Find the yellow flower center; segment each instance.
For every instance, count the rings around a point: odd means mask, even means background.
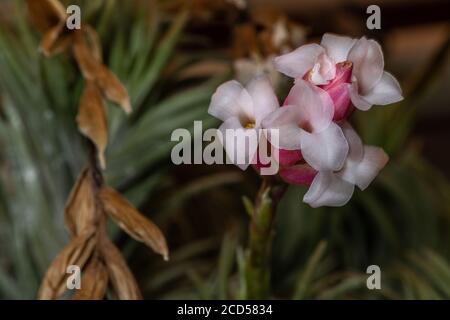
[[[256,125],[252,122],[247,122],[244,126],[245,129],[253,129],[255,126]]]

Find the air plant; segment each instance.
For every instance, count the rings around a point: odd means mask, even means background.
[[[252,299],[267,298],[269,290],[269,273],[267,269],[272,223],[277,205],[288,184],[308,185],[309,189],[302,199],[313,207],[345,205],[351,198],[355,185],[364,190],[387,163],[388,157],[382,149],[374,146],[364,146],[357,133],[347,121],[355,107],[362,110],[368,110],[372,104],[389,104],[403,100],[399,84],[392,75],[384,71],[384,60],[381,48],[377,42],[363,37],[359,40],[325,33],[321,45],[309,44],[274,59],[275,68],[296,80],[281,108],[268,78],[260,76],[252,80],[245,89],[233,80],[221,85],[212,97],[209,113],[225,122],[218,130],[241,130],[236,133],[238,140],[248,131],[267,129],[266,139],[260,139],[260,144],[270,142],[274,157],[281,167],[278,177],[263,177],[263,182],[253,206],[247,202],[246,206],[251,218],[249,247],[246,268],[247,281],[246,286],[247,297]],[[258,170],[265,166],[259,162],[257,154],[258,144],[245,145],[245,136],[240,143],[222,139],[227,154],[242,170],[252,163]],[[239,148],[246,150],[247,158],[235,158]],[[273,138],[272,130],[276,130],[276,139]]]
[[[253,194],[260,180],[258,163],[244,173],[224,166],[175,166],[170,163],[170,133],[176,128],[191,128],[193,120],[203,120],[203,126],[217,126],[217,121],[206,113],[211,96],[218,84],[228,78],[229,66],[235,66],[235,78],[245,85],[252,74],[268,72],[279,98],[287,96],[284,86],[290,80],[277,71],[271,58],[286,53],[305,42],[303,32],[297,38],[292,17],[258,17],[250,11],[239,11],[227,1],[162,1],[154,8],[155,1],[69,1],[81,5],[84,20],[98,33],[102,46],[97,46],[88,24],[84,23],[82,40],[125,85],[134,111],[129,117],[112,103],[107,103],[107,148],[104,158],[107,170],[101,170],[100,161],[103,130],[92,131],[81,111],[81,97],[88,96],[87,83],[107,102],[96,81],[86,81],[80,74],[72,51],[74,38],[64,27],[54,44],[40,46],[52,56],[39,55],[36,33],[25,18],[24,0],[8,0],[9,5],[0,19],[0,170],[0,298],[33,299],[49,264],[68,241],[63,221],[64,203],[66,198],[66,213],[82,210],[91,200],[81,202],[73,199],[92,198],[92,178],[116,189],[161,227],[170,243],[170,263],[165,263],[122,232],[116,223],[108,223],[108,237],[122,252],[111,250],[110,257],[118,270],[132,269],[122,279],[137,279],[121,283],[122,290],[136,292],[136,284],[145,298],[170,299],[227,299],[257,297],[304,299],[448,299],[450,202],[448,180],[421,153],[422,144],[413,130],[421,101],[440,84],[449,47],[448,39],[425,64],[411,70],[403,86],[407,99],[390,108],[375,107],[365,112],[355,112],[355,106],[345,107],[351,98],[345,88],[352,84],[360,97],[368,96],[348,78],[350,63],[337,63],[335,80],[315,86],[327,92],[335,107],[333,120],[347,137],[350,132],[340,119],[348,121],[362,139],[350,140],[382,147],[391,159],[365,192],[355,188],[351,200],[345,206],[313,208],[300,200],[318,173],[303,157],[300,150],[279,150],[280,171],[277,176],[263,176],[261,190],[252,202],[244,196],[244,206],[250,215],[242,215],[241,194]],[[115,298],[114,282],[95,246],[91,265],[82,272],[84,291],[73,298],[100,297],[106,284],[113,286],[106,297]],[[382,271],[382,290],[367,290],[365,269],[370,264],[378,264]],[[69,237],[78,232],[78,224],[90,225],[89,218],[69,213]],[[327,78],[326,57],[321,56],[314,79]],[[381,43],[390,43],[389,28],[376,34]],[[247,252],[242,247],[248,221],[250,232]],[[110,220],[119,221],[122,214],[110,207]],[[98,237],[87,234],[86,253]],[[328,27],[339,33],[350,31],[337,24]],[[291,104],[280,99],[274,106],[279,110]],[[327,173],[340,180],[341,169]],[[100,203],[110,195],[96,193]],[[184,11],[191,3],[193,7],[187,19]],[[77,124],[84,124],[84,135],[77,129]],[[41,17],[46,18],[51,11],[44,10]],[[93,174],[90,162],[98,166]],[[326,54],[330,58],[329,49],[322,45]],[[118,200],[117,208],[125,204]]]

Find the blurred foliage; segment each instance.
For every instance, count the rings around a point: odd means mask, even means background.
[[[0,31],[0,52],[1,122],[2,168],[0,232],[1,245],[0,276],[0,290],[3,296],[13,298],[32,298],[48,264],[66,241],[62,218],[64,204],[78,171],[86,162],[85,148],[74,122],[83,79],[73,63],[65,54],[47,60],[38,53],[38,35],[26,20],[24,3],[15,0],[13,25],[3,25]],[[198,81],[194,87],[177,81],[177,75],[188,61],[173,64],[175,46],[179,40],[182,29],[186,22],[188,13],[183,11],[174,16],[162,16],[156,9],[144,14],[136,9],[136,3],[121,5],[121,11],[115,10],[118,1],[82,1],[83,17],[92,20],[102,39],[108,65],[124,82],[131,95],[134,109],[134,116],[129,120],[114,108],[109,108],[110,145],[107,156],[109,163],[106,175],[111,184],[123,190],[132,201],[138,204],[152,191],[166,170],[171,148],[170,135],[174,128],[193,126],[193,119],[205,120],[205,127],[209,123],[204,112],[214,88],[221,81],[214,78]]]
[[[210,97],[216,86],[230,75],[214,71],[208,76],[186,78],[182,73],[208,56],[228,64],[221,51],[189,50],[193,43],[207,46],[210,40],[183,28],[189,21],[189,12],[180,9],[169,13],[156,7],[140,11],[139,1],[121,1],[120,11],[115,0],[77,1],[83,9],[83,16],[99,33],[104,50],[104,59],[129,90],[134,111],[130,119],[114,108],[108,108],[110,140],[107,152],[108,165],[106,176],[110,184],[119,189],[164,229],[172,250],[170,263],[162,262],[141,245],[137,244],[112,227],[111,232],[130,263],[146,298],[242,298],[245,290],[242,286],[247,217],[240,197],[255,195],[259,180],[254,172],[241,173],[228,166],[174,166],[170,164],[171,134],[174,128],[192,128],[194,120],[203,120],[203,127],[216,125],[206,112]],[[311,209],[301,202],[305,188],[290,187],[278,210],[272,258],[272,291],[274,297],[292,299],[450,299],[450,183],[420,155],[420,145],[411,135],[416,113],[414,105],[434,82],[420,79],[405,94],[408,98],[400,104],[355,114],[355,125],[366,143],[382,146],[392,156],[389,164],[365,192],[357,191],[349,204],[342,208]],[[0,298],[34,298],[41,278],[51,260],[66,242],[63,220],[64,203],[79,171],[86,161],[84,142],[78,133],[74,121],[83,80],[73,62],[65,54],[49,59],[43,58],[37,51],[39,37],[26,20],[23,1],[16,0],[10,22],[1,22],[0,35],[0,253]],[[372,264],[380,265],[382,272],[382,290],[367,290],[365,269]],[[434,70],[448,53],[447,45],[429,66]]]

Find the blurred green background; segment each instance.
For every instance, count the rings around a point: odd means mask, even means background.
[[[209,100],[217,85],[231,77],[244,78],[250,72],[270,69],[265,62],[273,55],[308,41],[317,41],[325,31],[357,36],[365,35],[379,40],[385,51],[386,68],[399,78],[406,99],[399,104],[356,113],[352,121],[365,142],[383,147],[392,159],[366,192],[357,191],[346,207],[312,209],[301,203],[305,188],[290,187],[277,212],[272,260],[272,297],[289,299],[450,299],[450,125],[449,1],[379,1],[382,17],[382,30],[366,30],[366,1],[279,1],[191,0],[144,1],[86,0],[62,2],[81,5],[83,21],[91,24],[100,34],[105,62],[128,88],[134,111],[130,118],[114,107],[108,107],[110,139],[107,151],[106,179],[163,229],[171,250],[171,260],[167,263],[111,225],[110,232],[127,259],[145,297],[149,299],[226,299],[243,297],[241,285],[243,250],[246,244],[248,218],[241,200],[243,196],[254,198],[260,179],[252,170],[242,172],[233,166],[173,165],[170,160],[170,135],[175,128],[193,128],[193,120],[202,120],[204,128],[218,124],[207,112]],[[0,299],[34,299],[45,269],[68,240],[63,221],[64,203],[77,176],[86,161],[86,148],[74,122],[82,87],[82,78],[70,55],[63,54],[47,59],[37,52],[40,36],[28,20],[24,0],[0,0]],[[368,290],[366,268],[373,264],[381,266],[382,290]],[[285,79],[275,79],[282,94]]]

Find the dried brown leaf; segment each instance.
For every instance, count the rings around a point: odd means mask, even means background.
[[[94,230],[89,230],[75,238],[64,248],[51,264],[46,273],[40,287],[38,295],[38,299],[44,300],[55,299],[61,296],[66,289],[66,283],[65,283],[67,276],[66,270],[69,265],[77,265],[82,269],[90,257],[96,244],[96,239]]]
[[[101,63],[102,61],[102,49],[100,41],[97,33],[95,29],[90,26],[86,24],[86,25],[83,26],[83,31],[84,31],[87,43],[91,50],[92,56],[93,54],[94,59]]]
[[[97,258],[93,258],[88,264],[83,271],[83,274],[81,278],[81,288],[78,290],[76,292],[72,298],[74,300],[100,300],[104,298],[108,284],[108,273],[106,268],[102,261]]]
[[[27,0],[27,6],[29,15],[32,22],[38,29],[40,32],[45,33],[51,28],[66,20],[67,15],[64,6],[57,0]]]
[[[40,46],[40,50],[44,55],[48,57],[49,56],[53,53],[55,45],[59,39],[61,34],[63,31],[65,26],[64,22],[60,22],[60,23],[52,27],[45,32],[41,41]]]
[[[80,102],[78,114],[76,120],[78,125],[79,131],[94,143],[97,149],[100,166],[104,169],[106,165],[104,154],[107,145],[108,133],[105,105],[100,90],[94,82],[88,81],[85,86]]]
[[[124,111],[128,114],[131,113],[132,109],[128,93],[126,89],[117,77],[117,76],[110,71],[106,66],[102,64],[98,66],[96,77],[97,83],[102,90],[107,99],[121,106]]]
[[[94,54],[91,49],[88,45],[85,39],[84,34],[81,30],[77,30],[74,34],[74,39],[73,52],[74,56],[83,75],[86,80],[96,80],[97,71],[99,67],[100,62],[96,59]]]
[[[116,76],[104,65],[98,59],[101,54],[95,46],[90,47],[86,39],[86,33],[80,32],[75,32],[74,54],[75,58],[82,73],[84,78],[88,80],[95,80],[95,81],[101,90],[104,96],[109,100],[121,106],[126,113],[130,113],[132,110],[127,90]],[[93,37],[92,33],[89,37]]]
[[[103,187],[99,193],[99,197],[105,210],[119,226],[133,238],[144,243],[158,253],[162,255],[165,260],[168,260],[168,247],[164,236],[160,230],[156,225],[141,214],[135,209],[133,205],[124,198],[118,192],[113,189],[108,187]]]
[[[82,233],[92,228],[96,225],[98,217],[96,211],[94,191],[92,187],[90,172],[86,167],[80,174],[72,190],[66,203],[65,212],[65,221],[66,227],[69,231],[72,237]]]
[[[131,272],[117,247],[107,238],[103,238],[101,248],[103,257],[113,289],[118,299],[123,300],[141,300],[142,296],[133,274]]]
[[[70,33],[64,33],[59,37],[58,37],[48,53],[48,57],[50,57],[54,55],[62,53],[68,50],[72,44],[72,34]]]

